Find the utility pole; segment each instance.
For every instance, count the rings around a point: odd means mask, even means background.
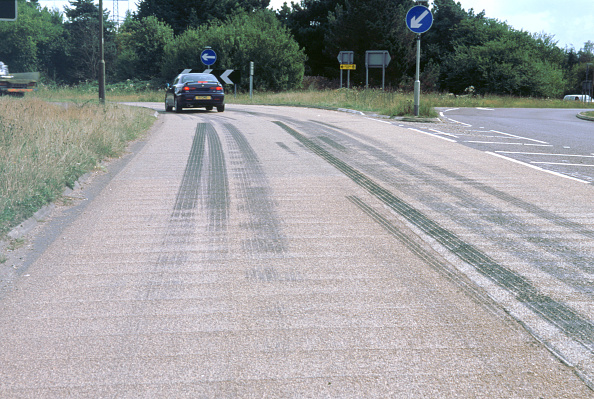
[[[105,104],[105,71],[104,48],[104,37],[103,14],[103,0],[99,0],[99,18],[100,22],[99,26],[100,32],[100,52],[99,75],[98,79],[99,87],[99,100],[101,104]]]

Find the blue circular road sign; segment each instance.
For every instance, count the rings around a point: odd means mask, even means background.
[[[215,63],[217,58],[216,52],[214,50],[210,49],[207,49],[203,50],[200,57],[203,64],[209,66]]]
[[[408,12],[406,16],[406,20],[407,26],[412,32],[419,34],[424,33],[430,29],[433,23],[433,16],[429,9],[423,6],[413,6]]]

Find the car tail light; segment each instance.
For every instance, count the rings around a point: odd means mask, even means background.
[[[188,86],[184,86],[182,90],[185,91],[189,91],[192,89]]]
[[[217,87],[213,87],[212,86],[211,91],[219,92],[222,92],[223,90],[224,89],[220,86],[215,86]]]

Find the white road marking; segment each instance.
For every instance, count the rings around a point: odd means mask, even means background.
[[[470,124],[469,124],[462,122],[446,117],[449,120],[455,123],[457,123],[464,126],[469,127],[473,126]]]
[[[529,138],[521,136],[519,136],[503,132],[494,130],[489,130],[492,132],[504,135],[510,137],[518,138],[519,139],[531,141],[544,144],[548,144],[547,142]]]
[[[392,125],[392,123],[388,121],[380,120],[382,119],[377,119],[369,117],[365,117],[365,119],[371,120],[383,123]]]
[[[594,154],[590,155],[567,154],[549,153],[545,153],[525,152],[503,151],[494,151],[497,153],[515,154],[524,155],[533,155],[552,156],[571,157],[590,158],[594,158]]]
[[[591,182],[583,180],[570,176],[556,172],[541,168],[537,166],[531,164],[516,160],[512,158],[499,154],[492,152],[486,152],[486,153],[506,160],[522,165],[526,166],[530,168],[561,177],[582,183],[587,184]]]
[[[423,131],[413,128],[407,128],[410,130],[420,133],[428,135],[450,142],[457,143],[457,141],[431,133]]]
[[[534,161],[529,162],[532,164],[555,165],[570,166],[590,167],[594,167],[594,165],[586,164],[578,164],[564,163],[546,162]]]
[[[459,137],[453,134],[449,133],[448,133],[433,129],[428,129],[431,131],[448,136],[456,138],[458,138]]]

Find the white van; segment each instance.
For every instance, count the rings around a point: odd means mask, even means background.
[[[566,101],[577,101],[588,102],[592,102],[592,98],[588,95],[577,94],[574,94],[570,95],[566,95],[563,100]]]

